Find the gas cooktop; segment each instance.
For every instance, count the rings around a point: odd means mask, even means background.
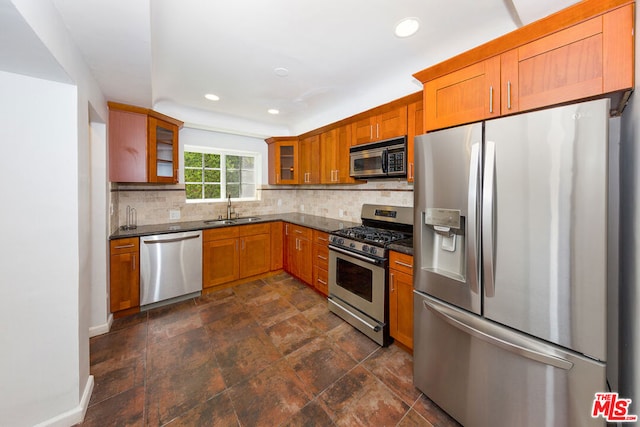
[[[410,236],[412,234],[403,232],[368,226],[362,225],[336,231],[332,234],[383,247],[388,243],[398,240],[404,239]]]
[[[386,257],[386,246],[390,243],[411,237],[413,229],[413,209],[409,207],[400,207],[364,204],[362,208],[362,225],[334,231],[330,237],[330,248],[336,248],[373,256],[381,260]]]

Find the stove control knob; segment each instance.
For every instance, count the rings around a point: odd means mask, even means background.
[[[362,249],[364,252],[368,252],[369,250],[369,246],[367,245],[363,245]]]
[[[371,247],[370,252],[371,254],[375,254],[377,253],[377,249],[375,247]]]
[[[353,242],[349,244],[350,248],[355,248],[356,244],[355,246],[355,242],[354,244]]]
[[[338,240],[338,244],[344,244],[344,240],[343,238],[339,238]]]

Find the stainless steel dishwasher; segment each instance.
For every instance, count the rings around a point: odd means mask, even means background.
[[[140,264],[141,306],[147,305],[202,291],[202,231],[193,231],[140,237]]]

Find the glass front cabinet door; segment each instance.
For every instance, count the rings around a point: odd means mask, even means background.
[[[149,133],[148,166],[149,164],[148,178],[149,182],[170,183],[176,183],[178,179],[178,127],[172,124],[153,117],[149,117]]]
[[[298,139],[295,137],[274,137],[266,140],[268,144],[269,158],[269,184],[299,184],[299,154]]]

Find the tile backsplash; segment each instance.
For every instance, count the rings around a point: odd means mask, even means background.
[[[384,180],[355,185],[279,186],[264,186],[258,190],[259,201],[233,201],[232,205],[239,216],[254,216],[279,213],[298,212],[329,218],[339,218],[349,221],[359,222],[362,204],[368,203],[398,206],[413,206],[413,185],[401,180]],[[111,201],[114,211],[110,217],[112,232],[126,222],[126,209],[128,205],[137,210],[137,225],[144,225],[197,220],[214,219],[221,215],[226,218],[226,202],[194,203],[186,203],[184,185],[135,185],[113,184],[111,191]],[[170,219],[170,210],[180,211],[180,219]]]

